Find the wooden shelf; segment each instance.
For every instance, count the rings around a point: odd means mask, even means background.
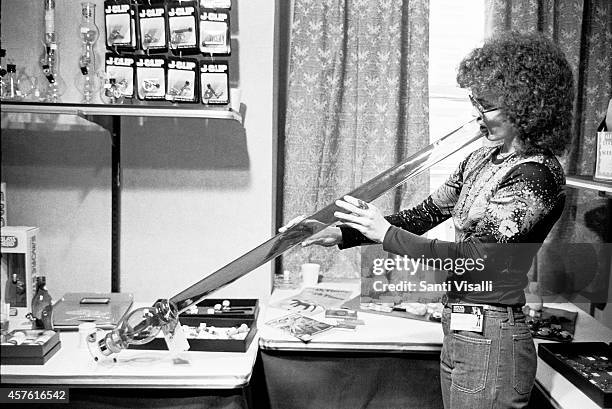
[[[3,113],[27,113],[50,114],[61,114],[76,115],[81,117],[90,116],[128,116],[151,117],[187,117],[191,118],[235,120],[242,124],[242,118],[240,114],[226,108],[214,108],[199,106],[195,105],[191,107],[161,106],[127,105],[83,104],[59,103],[49,104],[33,102],[21,102],[11,101],[0,103],[0,111]]]
[[[567,186],[577,188],[589,189],[608,194],[612,194],[612,182],[608,182],[594,181],[591,176],[580,176],[576,175],[574,176],[566,176],[566,182]]]

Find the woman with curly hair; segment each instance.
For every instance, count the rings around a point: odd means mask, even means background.
[[[482,134],[498,145],[480,148],[468,155],[445,183],[419,205],[386,217],[373,205],[348,196],[335,203],[346,212],[335,212],[344,225],[326,228],[302,244],[346,247],[381,242],[385,251],[416,258],[464,260],[481,259],[483,269],[449,271],[447,281],[451,290],[447,292],[442,319],[444,338],[441,356],[441,385],[445,409],[520,408],[527,406],[535,378],[537,358],[533,341],[522,311],[525,301],[524,290],[533,256],[561,214],[564,203],[563,186],[565,182],[562,168],[554,155],[562,152],[569,140],[572,116],[573,82],[570,68],[562,52],[551,42],[539,35],[509,32],[490,39],[469,54],[460,64],[457,79],[460,86],[471,90],[470,99],[477,114]],[[457,237],[454,243],[432,240],[419,236],[452,216]],[[471,329],[457,321],[460,311],[470,311],[478,316]],[[492,288],[476,287],[471,292],[456,283],[478,283],[486,280],[492,282]],[[537,243],[525,247],[517,243]]]

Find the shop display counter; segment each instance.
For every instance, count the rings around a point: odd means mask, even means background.
[[[174,356],[167,351],[153,350],[125,350],[116,356],[117,361],[94,362],[87,348],[80,345],[79,332],[60,332],[61,349],[43,365],[1,365],[1,387],[27,387],[50,386],[70,388],[70,405],[60,407],[159,407],[191,407],[228,408],[241,408],[254,407],[252,401],[252,379],[258,351],[257,336],[245,352],[209,352],[187,351]]]

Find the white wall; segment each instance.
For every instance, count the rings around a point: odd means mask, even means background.
[[[234,52],[230,61],[232,86],[240,86],[246,111],[244,126],[235,121],[165,118],[125,118],[122,123],[122,153],[123,175],[121,261],[121,290],[134,293],[137,300],[147,301],[172,295],[226,264],[270,237],[273,218],[273,150],[275,139],[273,120],[273,56],[275,3],[264,0],[234,1],[232,40]],[[57,297],[68,291],[85,290],[106,291],[110,290],[110,152],[109,135],[79,119],[62,119],[66,126],[53,130],[42,120],[37,133],[19,130],[22,117],[2,115],[2,180],[8,183],[9,219],[10,224],[38,225],[41,229],[40,247],[42,269],[47,272],[50,290]],[[2,4],[2,43],[17,64],[36,71],[35,57],[42,29],[42,1],[4,0]],[[57,24],[60,37],[61,71],[68,79],[76,65],[79,44],[76,32],[80,7],[77,1],[57,0]],[[270,291],[271,268],[269,263],[219,292],[219,296],[267,297]],[[68,88],[63,102],[78,102],[79,94],[67,80]],[[102,27],[102,0],[96,0],[98,26]],[[102,39],[98,43],[101,57],[104,48]]]

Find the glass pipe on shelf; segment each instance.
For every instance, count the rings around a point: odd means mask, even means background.
[[[87,103],[92,103],[99,87],[99,79],[96,70],[96,62],[94,45],[99,37],[99,30],[95,23],[95,4],[90,2],[83,2],[81,5],[81,21],[78,28],[78,32],[81,42],[81,54],[79,58],[79,72],[76,78],[76,86],[83,97],[82,102]]]
[[[59,61],[58,44],[55,29],[55,0],[44,0],[44,17],[45,33],[43,41],[44,45],[44,49],[40,61],[42,71],[47,81],[46,90],[41,94],[43,102],[60,102],[60,98],[64,91],[65,87],[62,79],[59,74]]]
[[[8,71],[4,66],[4,65],[1,61],[2,58],[3,60],[6,56],[6,50],[4,49],[0,49],[0,98],[4,98],[4,96],[8,78],[7,73],[8,75]]]
[[[1,91],[1,96],[3,100],[21,100],[23,97],[19,86],[19,82],[16,71],[16,64],[7,64],[6,74],[2,76]]]
[[[5,100],[27,100],[40,101],[40,92],[38,86],[38,78],[30,72],[30,67],[18,69],[16,65],[10,59],[5,63],[0,63],[0,99]],[[0,49],[0,59],[6,58],[6,49]]]

